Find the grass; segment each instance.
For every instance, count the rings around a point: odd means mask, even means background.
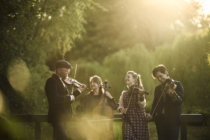
[[[188,125],[187,128],[187,136],[188,140],[210,140],[210,127],[206,126],[198,126]],[[34,123],[16,123],[17,126],[19,131],[23,132],[24,133],[17,132],[19,133],[15,133],[15,139],[27,140],[34,139]],[[46,123],[42,123],[42,127],[41,132],[42,140],[48,140],[52,139],[52,127],[50,124]],[[113,128],[115,139],[116,140],[122,140],[122,122],[114,122]],[[158,140],[156,131],[156,127],[154,122],[149,122],[148,124],[150,135],[150,140]],[[74,136],[74,139],[77,140],[77,135],[76,137],[77,132],[82,131],[78,129],[75,129],[75,123],[67,123],[68,126],[67,127],[68,135]],[[178,139],[181,140],[181,138]]]
[[[210,127],[206,126],[198,126],[188,125],[187,128],[187,139],[190,140],[210,140]],[[115,122],[114,125],[114,130],[115,140],[122,140],[122,132],[121,130],[122,122]],[[148,123],[150,138],[150,140],[158,140],[157,134],[156,131],[156,127],[154,122],[149,122],[151,123]],[[180,133],[179,140],[181,140],[181,131]]]
[[[192,126],[187,126],[187,136],[188,140],[210,140],[210,127],[208,126],[194,126],[190,125]]]
[[[113,127],[114,132],[115,140],[122,140],[123,139],[122,136],[122,122],[115,122],[114,125],[114,129]],[[156,131],[156,127],[154,123],[148,123],[150,138],[150,140],[158,140]]]

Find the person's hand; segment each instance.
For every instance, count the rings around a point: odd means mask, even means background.
[[[168,95],[172,97],[173,99],[178,97],[179,95],[171,88],[167,88],[169,89],[165,91]]]
[[[112,99],[113,98],[109,92],[107,90],[105,94],[108,98]]]
[[[145,94],[145,90],[139,88],[138,92],[140,95],[144,95]]]
[[[148,115],[146,118],[147,121],[149,121],[154,117],[152,115]]]
[[[121,114],[126,114],[127,110],[127,108],[122,108],[119,110]]]
[[[139,93],[142,97],[145,93],[146,94],[148,95],[149,94],[148,91],[145,90],[137,87],[134,87],[136,88],[134,89],[138,91],[138,95]]]
[[[81,92],[85,90],[87,87],[87,86],[83,84],[83,85],[78,88]]]

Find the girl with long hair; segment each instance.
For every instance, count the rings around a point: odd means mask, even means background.
[[[114,137],[112,129],[112,123],[108,122],[105,123],[105,126],[104,123],[105,122],[100,122],[100,120],[92,121],[91,123],[91,119],[92,120],[98,119],[98,114],[102,115],[103,97],[104,94],[106,97],[106,109],[108,108],[112,110],[116,110],[117,109],[119,105],[115,102],[115,100],[108,91],[105,92],[103,87],[101,86],[103,85],[102,81],[100,77],[96,75],[90,77],[90,85],[91,91],[86,95],[85,95],[83,99],[81,99],[80,103],[77,107],[77,112],[80,117],[88,121],[89,120],[90,120],[86,126],[87,127],[86,132],[86,139],[90,140],[94,140],[101,139],[100,137],[102,137],[103,140],[114,140]],[[104,127],[108,127],[103,130],[103,131],[107,132],[106,135],[102,134],[100,130],[99,129]],[[108,118],[104,118],[103,116],[99,117],[102,119],[110,119]],[[114,111],[111,111],[111,115],[114,115],[113,112]]]
[[[133,71],[128,71],[125,77],[125,84],[127,85],[128,89],[123,91],[120,97],[118,111],[123,114],[123,127],[122,125],[123,140],[149,140],[149,133],[148,126],[146,118],[146,114],[145,110],[146,102],[145,95],[146,91],[144,90],[140,75]]]

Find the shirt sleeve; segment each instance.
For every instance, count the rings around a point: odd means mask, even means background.
[[[56,81],[51,80],[53,79],[48,79],[45,86],[45,91],[48,99],[51,105],[52,104],[63,104],[65,102],[70,102],[70,98],[69,95],[60,95],[58,92],[58,88],[55,82]]]
[[[118,109],[119,105],[119,103],[118,105],[113,97],[112,98],[112,99],[107,98],[107,101],[109,102],[107,102],[110,107],[114,110]]]
[[[123,96],[124,92],[122,92],[122,93],[119,100],[119,106],[117,110],[118,111],[123,108],[124,108],[123,100]]]
[[[180,96],[174,99],[173,100],[174,103],[180,105],[181,105],[183,101],[184,91],[182,84],[179,82],[175,83],[177,84],[177,89],[176,87],[175,92]]]
[[[75,99],[74,95],[70,95],[70,101],[74,100],[73,99],[73,96]]]

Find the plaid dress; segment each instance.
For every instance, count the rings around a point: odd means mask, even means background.
[[[129,107],[126,114],[123,114],[123,124],[122,128],[123,134],[123,140],[149,140],[149,132],[147,123],[146,118],[146,113],[144,108],[140,108],[138,104],[138,97],[137,93],[134,92],[132,95],[132,96]],[[124,108],[127,108],[131,95],[131,93],[127,91],[123,91],[125,92],[123,95],[123,100]]]

